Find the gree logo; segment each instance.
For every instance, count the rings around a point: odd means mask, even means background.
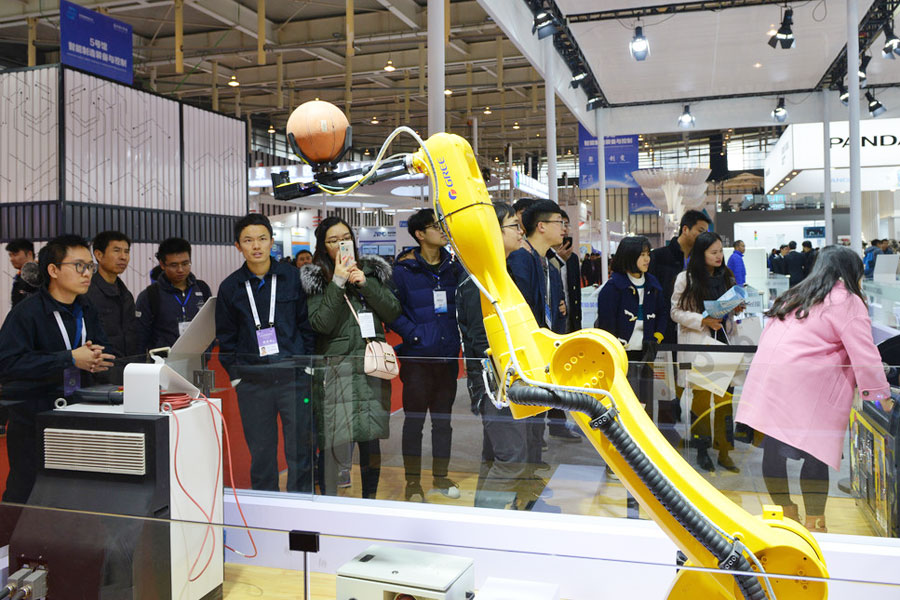
[[[448,196],[450,200],[454,200],[457,198],[457,194],[453,188],[453,182],[451,177],[449,173],[449,168],[448,168],[444,159],[441,159],[439,162],[440,169],[445,183],[449,189]]]

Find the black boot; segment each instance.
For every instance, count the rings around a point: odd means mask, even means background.
[[[711,472],[715,471],[715,467],[708,453],[710,442],[707,438],[701,437],[694,437],[692,446],[697,449],[697,465],[700,470]]]

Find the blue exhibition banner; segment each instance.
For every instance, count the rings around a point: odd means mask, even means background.
[[[579,187],[582,189],[589,189],[599,186],[598,142],[596,137],[592,135],[579,123],[578,135],[579,153]]]
[[[640,187],[628,188],[629,214],[647,214],[658,215],[659,211]]]
[[[630,173],[638,169],[638,136],[634,135],[605,137],[605,159],[606,167],[605,172],[607,188],[635,188],[639,187]]]
[[[60,0],[60,43],[62,63],[111,79],[131,85],[133,81],[132,59],[133,55],[132,27],[125,23],[82,7],[66,0]]]

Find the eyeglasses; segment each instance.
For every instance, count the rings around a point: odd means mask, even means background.
[[[566,222],[563,220],[549,220],[545,221],[541,221],[539,222],[546,223],[556,223],[561,225],[561,226],[565,227]]]
[[[441,227],[439,223],[435,222],[426,226],[425,229],[432,229],[436,231],[441,231]]]
[[[325,240],[326,245],[334,245],[340,242],[345,241],[352,241],[352,236],[348,235],[341,238],[330,238]]]
[[[190,260],[178,263],[164,263],[164,267],[168,269],[178,270],[181,269],[186,269],[190,268],[192,264]]]
[[[521,231],[520,225],[516,224],[508,224],[510,225],[501,226],[501,229],[512,229],[517,231]]]
[[[76,262],[65,262],[57,263],[57,266],[70,265],[74,267],[75,271],[79,274],[83,274],[86,272],[92,275],[97,269],[97,264],[92,262],[84,262],[78,261]]]

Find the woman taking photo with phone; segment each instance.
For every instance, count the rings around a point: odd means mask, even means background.
[[[804,503],[806,528],[812,531],[825,532],[825,509],[829,484],[828,466],[839,470],[843,445],[855,389],[859,389],[861,400],[880,401],[883,409],[891,409],[890,389],[873,336],[866,302],[860,286],[864,271],[862,260],[851,248],[828,246],[821,250],[811,272],[803,281],[777,298],[767,315],[769,319],[763,331],[742,392],[736,420],[765,434],[762,470],[767,489],[774,503],[782,506],[785,516],[799,521],[799,508],[790,498],[786,464],[788,459],[803,461],[799,481]]]
[[[706,316],[704,301],[716,300],[735,285],[734,276],[724,264],[723,244],[719,235],[713,232],[704,232],[696,238],[686,269],[677,275],[671,302],[671,317],[678,325],[678,344],[711,345],[718,343],[728,344],[728,335],[734,331],[734,321],[729,314],[723,319]],[[729,471],[737,473],[739,469],[730,457],[730,450],[734,448],[727,431],[731,426],[733,411],[732,403],[723,396],[715,396],[715,423],[710,431],[711,392],[692,385],[692,431],[691,442],[697,450],[697,464],[703,470],[714,471],[715,467],[707,452],[711,445],[719,450],[717,464]],[[696,362],[697,352],[678,352],[678,359],[682,362]],[[684,378],[683,371],[678,370],[682,385],[690,385]],[[741,306],[734,310],[735,315],[743,310]]]
[[[316,250],[311,264],[303,267],[300,272],[301,281],[308,298],[309,322],[317,333],[315,372],[313,399],[320,455],[320,485],[322,493],[332,495],[336,493],[338,471],[351,467],[352,441],[358,445],[363,498],[376,497],[380,471],[380,440],[389,437],[390,381],[365,375],[364,358],[367,342],[371,340],[385,341],[383,323],[395,320],[401,313],[399,302],[386,284],[392,280],[392,269],[386,261],[376,256],[357,257],[354,234],[348,224],[338,216],[325,218],[316,230]]]

